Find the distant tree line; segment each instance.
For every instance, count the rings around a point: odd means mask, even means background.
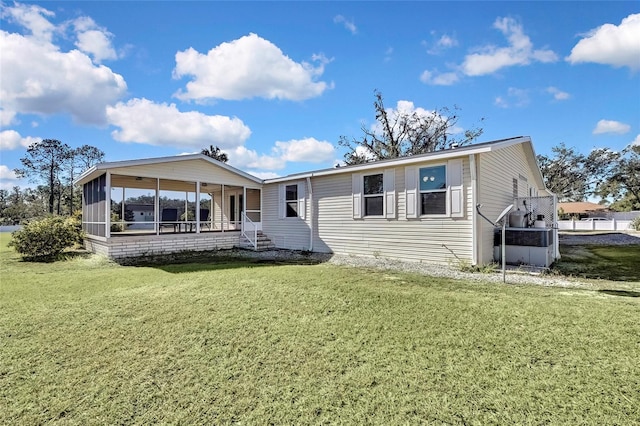
[[[621,211],[640,210],[640,145],[631,145],[619,152],[606,148],[598,148],[593,150],[587,155],[580,154],[573,148],[562,143],[552,148],[552,156],[538,155],[537,157],[547,188],[558,196],[559,201],[584,201],[591,197],[599,197],[605,202],[610,201],[612,210]]]

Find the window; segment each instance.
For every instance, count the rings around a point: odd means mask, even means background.
[[[286,217],[298,217],[298,185],[294,184],[295,185],[286,185],[285,190],[285,201]]]
[[[278,186],[278,218],[281,219],[295,218],[304,220],[306,214],[305,191],[305,184],[302,180],[294,184],[288,183],[283,183]]]
[[[445,165],[421,168],[420,167],[419,174],[420,204],[420,215],[442,215],[447,214],[447,190],[446,169]]]
[[[384,195],[383,180],[383,173],[379,174],[371,175],[367,175],[363,177],[364,189],[364,212],[365,216],[383,216],[383,199]]]

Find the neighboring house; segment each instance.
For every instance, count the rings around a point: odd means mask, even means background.
[[[494,226],[479,216],[475,207],[482,203],[482,214],[494,220],[510,204],[527,211],[532,217],[544,212],[543,232],[547,232],[552,261],[557,255],[557,240],[553,226],[556,220],[554,198],[545,188],[530,137],[517,137],[407,157],[297,174],[279,178],[262,180],[201,154],[100,164],[86,171],[77,181],[83,185],[83,221],[88,249],[114,257],[192,250],[205,250],[238,246],[247,237],[255,248],[259,239],[268,239],[278,248],[330,253],[375,256],[444,264],[456,263],[485,264],[494,261]],[[110,233],[106,196],[113,187],[145,189],[155,196],[154,229],[146,234]],[[181,191],[201,205],[204,197],[210,205],[210,218],[207,222],[195,211],[195,220],[167,231],[161,222],[162,209],[158,202],[164,191]],[[518,263],[529,263],[527,257]]]
[[[565,216],[578,218],[602,216],[610,209],[605,205],[588,202],[560,202],[558,205],[558,211],[561,216]]]
[[[135,203],[127,203],[125,202],[123,206],[126,212],[130,212],[130,218],[129,222],[134,222],[127,225],[127,229],[153,229],[153,225],[149,222],[154,222],[154,205]],[[127,219],[127,214],[120,217]]]

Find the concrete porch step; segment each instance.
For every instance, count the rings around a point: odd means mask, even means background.
[[[260,230],[257,235],[257,242],[255,250],[258,251],[263,251],[273,249],[275,248],[275,244],[264,234]],[[241,235],[239,243],[239,248],[251,250],[254,250],[254,245],[245,237]]]

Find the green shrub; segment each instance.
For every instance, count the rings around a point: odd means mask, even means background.
[[[76,218],[65,218],[58,216],[53,216],[40,220],[31,222],[19,230],[12,233],[12,238],[8,245],[14,247],[16,251],[22,255],[23,259],[30,261],[46,261],[56,259],[66,248],[71,247],[75,244],[82,241],[83,235],[81,228],[81,222]]]

